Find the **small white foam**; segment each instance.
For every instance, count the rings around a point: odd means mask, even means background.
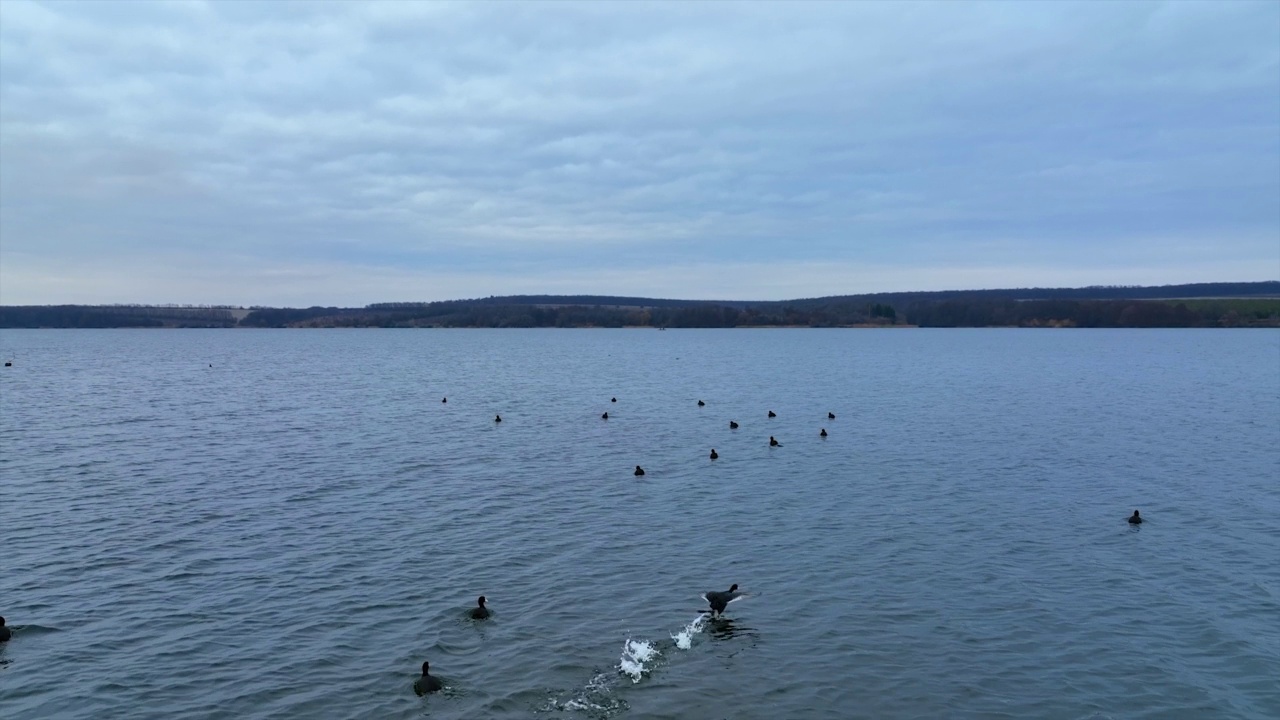
[[[705,614],[699,614],[696,618],[675,634],[670,636],[680,650],[687,650],[691,648],[693,636],[701,632],[705,626],[709,616]]]
[[[604,673],[597,673],[591,679],[573,698],[563,701],[552,700],[546,710],[559,710],[584,711],[600,714],[604,717],[611,715],[626,707],[619,699],[612,696],[612,675]]]
[[[645,665],[660,655],[659,651],[650,643],[646,641],[637,641],[629,639],[625,642],[619,664],[619,668],[621,672],[631,677],[633,683],[638,683],[649,668]]]

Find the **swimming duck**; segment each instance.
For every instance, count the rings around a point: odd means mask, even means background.
[[[601,417],[606,420],[610,417],[609,416],[608,412],[604,412]]]
[[[429,662],[424,661],[422,665],[422,675],[414,682],[414,690],[420,696],[427,693],[436,692],[442,689],[443,685],[439,678],[429,675]]]
[[[701,407],[705,406],[705,402],[701,400],[698,400],[697,403],[698,406]]]
[[[775,418],[777,414],[770,410],[768,413],[768,417],[771,418]]]
[[[634,476],[641,476],[645,475],[645,471],[638,465],[635,467]]]
[[[489,617],[491,613],[486,607],[486,597],[482,595],[477,599],[478,606],[472,609],[469,614],[472,619],[484,619]]]
[[[1128,523],[1133,524],[1140,524],[1144,521],[1140,516],[1138,510],[1135,510],[1132,516],[1128,517]]]
[[[495,418],[495,422],[498,423],[502,422],[502,417],[501,419],[500,415],[496,415]]]
[[[835,419],[835,415],[833,413],[829,412],[828,413],[828,419]]]
[[[739,426],[737,422],[730,420],[729,425],[730,429],[737,429]]]
[[[770,436],[770,446],[773,447],[780,446],[780,443],[772,436]]]
[[[820,437],[827,437],[828,435],[827,431],[823,428],[820,433]]]
[[[715,448],[711,449],[710,456],[709,456],[711,460],[715,460],[719,457],[717,452],[713,449]]]

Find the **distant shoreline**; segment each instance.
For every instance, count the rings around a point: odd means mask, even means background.
[[[954,327],[1083,328],[1280,327],[1280,281],[1133,287],[1050,288],[884,293],[775,301],[715,301],[579,295],[565,296],[529,295],[432,302],[375,303],[362,307],[326,307],[292,308],[172,305],[104,305],[0,306],[0,328],[256,328],[416,327],[477,328],[839,328],[856,329]]]
[[[649,325],[626,325],[620,328],[611,328],[600,325],[569,325],[565,327],[544,326],[531,328],[495,328],[482,325],[366,325],[317,325],[313,327],[300,327],[293,325],[278,328],[222,327],[195,325],[161,325],[157,327],[136,327],[132,326],[80,328],[76,327],[6,327],[0,324],[0,331],[285,331],[656,331]],[[1130,327],[1080,327],[1076,325],[952,325],[928,327],[907,324],[891,325],[732,325],[728,327],[666,328],[675,331],[914,331],[938,329],[986,329],[990,331],[1113,331],[1117,329],[1144,329],[1151,332],[1166,329],[1187,329],[1191,331],[1212,331],[1216,329],[1280,329],[1280,324],[1253,324],[1236,325],[1134,325]]]

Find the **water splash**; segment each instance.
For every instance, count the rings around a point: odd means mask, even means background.
[[[619,665],[619,670],[630,677],[633,683],[638,683],[646,672],[651,669],[646,664],[660,656],[659,652],[649,641],[638,641],[629,639],[625,642]]]
[[[695,619],[687,624],[678,632],[670,636],[678,649],[687,650],[691,648],[693,636],[702,632],[709,616],[706,614],[699,614]]]
[[[593,718],[609,718],[627,710],[628,706],[624,701],[613,694],[613,688],[615,675],[598,671],[584,687],[575,693],[570,699],[561,701],[552,699],[549,705],[540,710],[569,711],[582,712]]]
[[[592,717],[606,719],[628,709],[628,704],[614,693],[619,689],[616,685],[618,673],[630,678],[633,684],[640,682],[644,676],[651,673],[662,654],[653,642],[628,638],[625,642],[617,667],[617,673],[596,673],[586,685],[567,699],[550,698],[545,706],[538,708],[539,712],[550,711],[570,711],[583,712]],[[687,650],[691,648],[693,636],[705,631],[709,616],[700,614],[671,636],[677,648]]]

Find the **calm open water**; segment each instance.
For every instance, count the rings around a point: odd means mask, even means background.
[[[0,370],[0,610],[17,632],[0,650],[0,718],[794,718],[1280,718],[1280,332],[1243,330],[737,330],[105,331],[0,331],[0,354],[16,363]],[[700,619],[701,592],[736,583],[749,593],[720,623]],[[447,690],[421,699],[410,688],[425,658]],[[480,593],[496,615],[481,623],[464,617]],[[1148,523],[1133,529],[1124,520],[1137,507]]]

